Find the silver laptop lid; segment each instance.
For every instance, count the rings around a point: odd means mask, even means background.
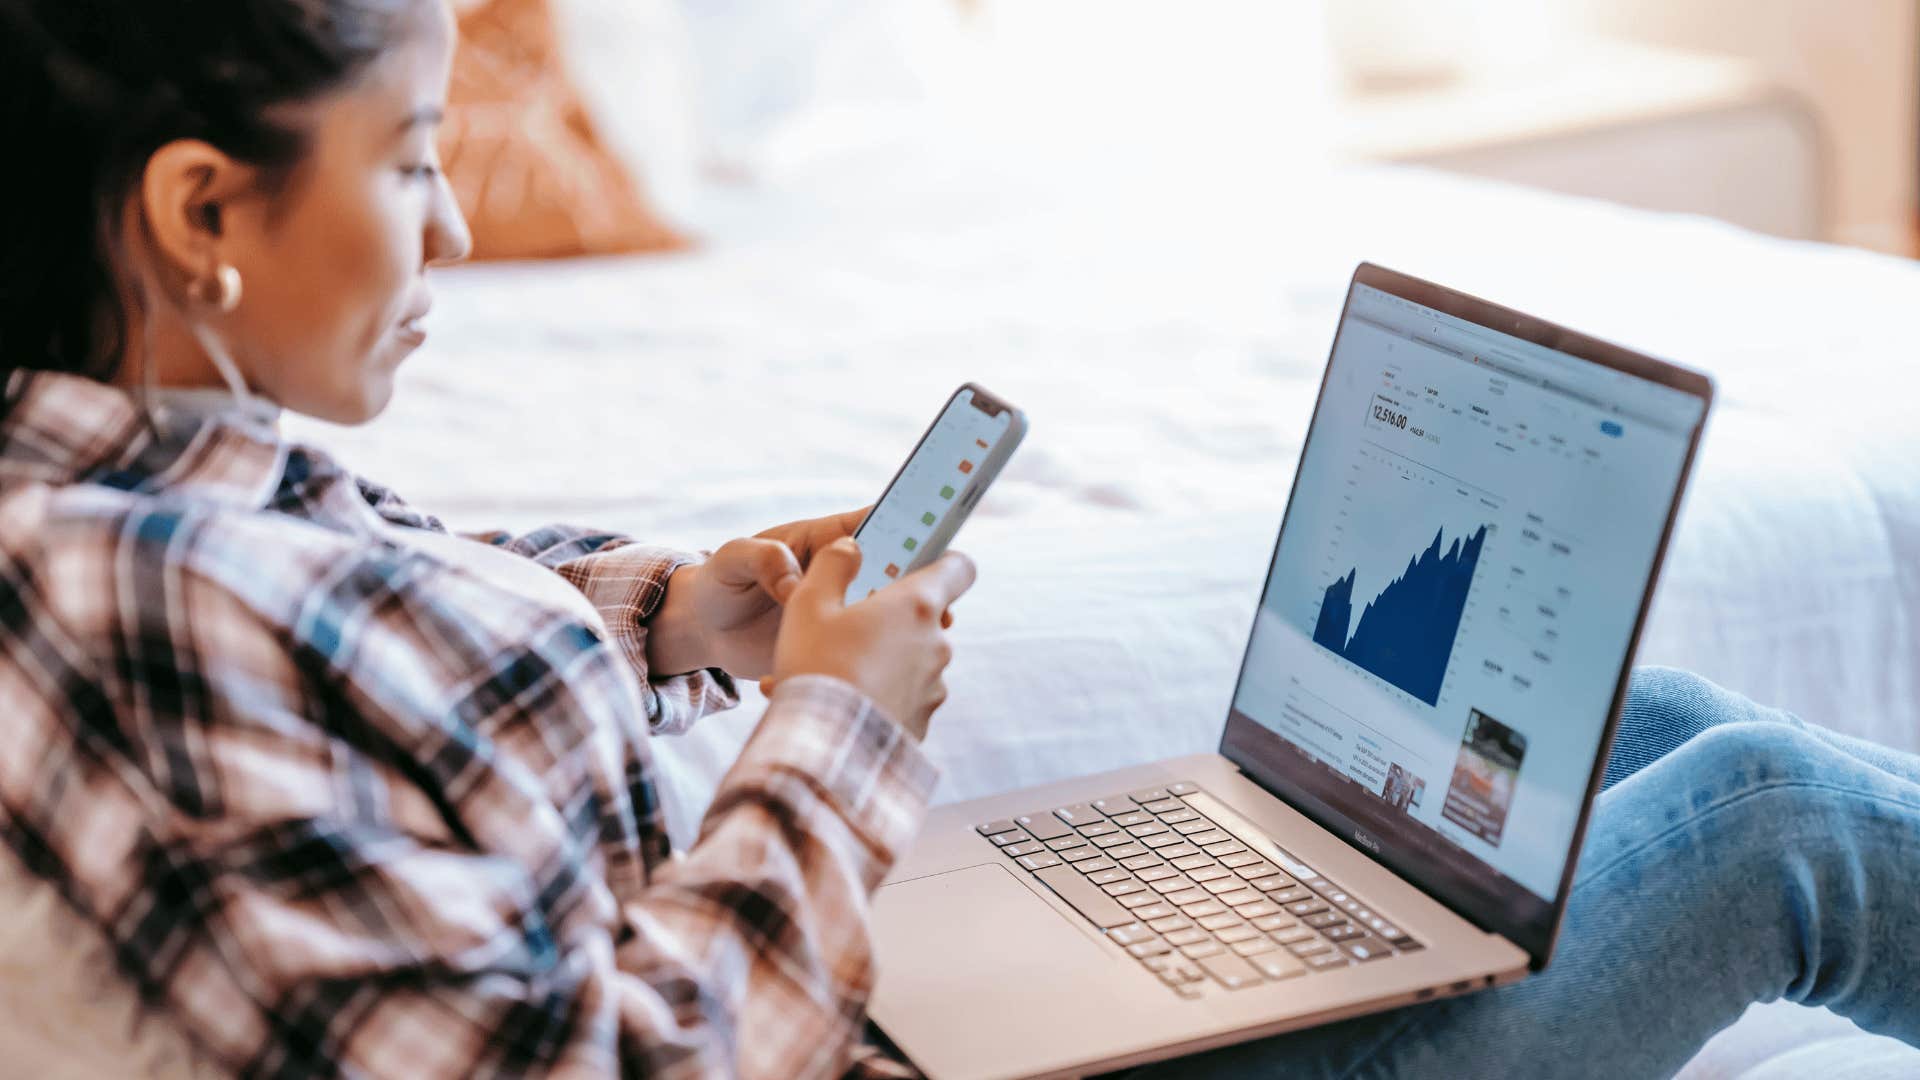
[[[1539,968],[1547,963],[1571,882],[1573,864],[1626,689],[1630,662],[1713,392],[1705,377],[1419,280],[1363,264],[1348,294],[1235,692],[1220,751],[1267,788],[1470,920],[1521,945]]]

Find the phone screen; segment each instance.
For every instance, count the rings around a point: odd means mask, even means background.
[[[863,599],[898,577],[938,557],[1005,456],[1003,443],[1018,438],[1014,408],[996,405],[992,411],[980,407],[972,390],[964,387],[954,395],[855,534],[862,550],[863,563],[846,596],[848,604]]]

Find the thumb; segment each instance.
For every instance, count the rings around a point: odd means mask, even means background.
[[[810,602],[838,607],[844,604],[845,596],[862,563],[862,555],[858,544],[850,537],[843,537],[829,545],[813,557],[797,594],[805,594]]]
[[[797,588],[801,580],[801,569],[798,561],[789,547],[778,540],[754,539],[740,542],[751,546],[748,555],[748,563],[756,583],[778,602],[784,604]]]

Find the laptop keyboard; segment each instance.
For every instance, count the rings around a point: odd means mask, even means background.
[[[1199,786],[1183,782],[981,824],[976,831],[1125,949],[1181,997],[1199,997],[1209,981],[1232,990],[1388,958],[1423,946],[1336,884],[1289,856],[1278,865],[1254,852],[1185,801]]]

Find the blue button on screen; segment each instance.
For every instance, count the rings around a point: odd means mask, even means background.
[[[1600,429],[1605,435],[1617,438],[1623,436],[1623,428],[1619,423],[1612,421],[1602,421],[1600,425]]]

